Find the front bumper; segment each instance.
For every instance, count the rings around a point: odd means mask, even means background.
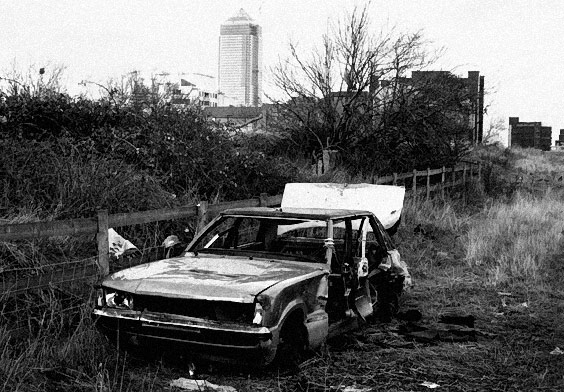
[[[254,364],[259,366],[268,364],[274,359],[278,337],[277,330],[264,327],[249,326],[232,323],[206,320],[183,316],[152,312],[102,308],[94,310],[94,315],[98,318],[97,324],[104,333],[111,339],[119,339],[120,342],[152,345],[156,341],[160,343],[171,343],[176,347],[180,346],[195,357],[224,362],[245,362]]]

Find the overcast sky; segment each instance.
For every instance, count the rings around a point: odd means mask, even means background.
[[[78,82],[85,79],[103,83],[111,77],[116,77],[134,70],[149,72],[198,72],[217,76],[219,25],[243,7],[263,28],[263,64],[265,68],[274,65],[279,56],[285,56],[288,41],[292,38],[304,46],[314,45],[327,30],[328,21],[337,19],[353,6],[354,2],[343,0],[197,0],[111,1],[0,0],[0,76],[11,70],[15,61],[19,68],[60,64],[68,67],[65,73],[69,93],[80,93]],[[487,119],[517,116],[523,121],[540,121],[553,128],[553,139],[564,125],[564,0],[373,0],[370,6],[372,22],[376,29],[393,27],[404,32],[423,31],[425,37],[447,50],[434,69],[454,70],[457,75],[466,76],[469,70],[479,70],[485,77],[486,90],[492,91],[485,100],[490,104]]]

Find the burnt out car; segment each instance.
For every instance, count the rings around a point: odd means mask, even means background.
[[[190,243],[182,256],[158,261],[117,272],[106,278],[98,291],[95,313],[98,324],[110,338],[118,338],[121,342],[152,346],[157,342],[170,342],[184,347],[190,355],[211,360],[244,362],[256,365],[267,365],[277,358],[322,346],[327,338],[351,328],[371,315],[377,305],[378,284],[386,280],[382,276],[407,275],[390,237],[377,217],[371,211],[340,209],[287,207],[283,201],[281,208],[243,208],[226,210],[216,218]]]

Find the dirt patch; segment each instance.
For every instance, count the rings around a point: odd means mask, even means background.
[[[375,323],[367,324],[357,331],[330,341],[325,349],[314,354],[301,364],[296,374],[286,374],[275,369],[262,370],[222,366],[202,367],[199,375],[215,384],[231,386],[240,391],[345,391],[382,391],[428,390],[430,385],[439,385],[439,390],[457,391],[564,390],[564,355],[550,354],[557,347],[564,348],[564,330],[557,310],[563,306],[563,299],[541,293],[521,292],[508,293],[470,283],[459,282],[450,287],[438,286],[434,281],[420,281],[416,287],[402,299],[404,309],[422,309],[422,319],[415,322],[395,319],[387,324]],[[151,382],[157,391],[173,379],[188,376],[187,363],[164,363]],[[125,378],[130,385],[147,385],[147,367],[155,367],[155,362],[127,361]],[[442,323],[445,314],[472,315],[474,327]],[[417,324],[426,331],[439,329],[438,336],[426,340],[405,332]],[[451,333],[454,329],[462,333]]]

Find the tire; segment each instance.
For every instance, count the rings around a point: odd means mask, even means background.
[[[388,272],[383,272],[373,276],[369,281],[369,285],[371,296],[371,300],[373,303],[374,315],[382,321],[385,322],[389,322],[399,311],[399,298],[402,296],[404,277],[392,275]],[[374,291],[377,295],[372,295]]]
[[[299,366],[304,357],[306,345],[305,340],[306,338],[303,325],[298,314],[291,316],[285,323],[281,331],[276,356],[274,362],[279,368],[294,374],[299,372]]]

